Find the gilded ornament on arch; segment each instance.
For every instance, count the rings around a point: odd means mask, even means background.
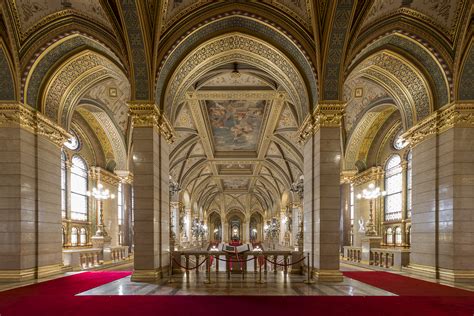
[[[300,142],[305,142],[309,137],[313,135],[319,131],[321,127],[336,128],[341,127],[342,120],[344,113],[344,103],[320,103],[312,114],[307,116],[301,127],[298,131]]]

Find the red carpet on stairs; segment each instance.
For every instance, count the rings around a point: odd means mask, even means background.
[[[223,314],[227,316],[258,315],[285,316],[308,315],[381,315],[385,316],[396,315],[427,315],[431,316],[442,315],[467,315],[472,316],[474,312],[474,301],[472,297],[432,296],[416,297],[412,296],[376,297],[312,296],[290,296],[286,297],[278,296],[74,296],[79,293],[129,275],[131,272],[88,272],[11,290],[0,293],[0,316],[35,315],[99,316],[116,315],[161,315],[165,316],[180,315],[205,316]]]
[[[362,272],[356,271],[352,272],[343,272],[344,276],[354,279],[401,296],[469,296],[474,297],[474,292],[443,285],[387,272],[377,271],[366,271]]]

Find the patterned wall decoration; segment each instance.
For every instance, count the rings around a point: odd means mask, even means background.
[[[15,86],[13,76],[11,72],[4,47],[0,44],[0,71],[1,75],[0,84],[0,100],[16,100],[15,93]]]
[[[147,59],[145,51],[145,45],[139,21],[140,18],[138,14],[136,1],[132,0],[121,0],[122,11],[124,16],[125,26],[127,31],[126,33],[128,43],[133,66],[133,82],[132,100],[150,100],[149,81]]]
[[[291,56],[292,60],[298,68],[306,83],[310,92],[309,101],[315,103],[318,99],[318,95],[316,77],[311,63],[299,47],[286,36],[266,24],[257,21],[244,16],[233,16],[219,19],[218,19],[198,29],[187,36],[185,41],[180,42],[166,58],[157,75],[156,92],[156,102],[163,106],[164,102],[164,94],[167,82],[179,63],[183,60],[192,48],[197,46],[201,42],[206,39],[210,39],[217,34],[221,34],[223,30],[231,30],[238,29],[266,40],[275,45],[281,52],[287,56]]]
[[[96,101],[107,106],[114,117],[114,118],[124,135],[126,133],[128,121],[128,107],[127,103],[130,99],[130,85],[125,77],[121,77],[120,79],[111,78],[95,85],[84,94],[82,95],[81,99],[87,99]],[[112,94],[114,90],[116,94]]]
[[[96,82],[102,78],[102,80],[112,75],[118,78],[119,72],[118,68],[105,58],[95,53],[86,51],[71,59],[55,72],[52,79],[48,84],[45,90],[44,102],[42,106],[42,110],[45,115],[59,123],[65,124],[71,112],[72,108],[78,100],[78,96],[87,89],[90,82]],[[79,80],[80,77],[84,80]]]
[[[433,111],[433,102],[430,90],[420,72],[416,71],[414,67],[409,65],[401,56],[384,51],[372,56],[367,59],[354,69],[354,73],[366,74],[380,79],[380,83],[392,86],[392,97],[397,98],[405,96],[408,100],[408,103],[400,102],[397,103],[403,111],[408,125],[409,126],[426,117]]]
[[[357,122],[370,107],[370,105],[375,103],[376,100],[384,100],[390,99],[389,94],[380,86],[361,77],[355,77],[349,79],[344,86],[344,99],[347,103],[345,109],[344,126],[347,136],[349,137],[353,130]],[[355,90],[362,87],[363,93],[362,97],[355,97]]]
[[[323,81],[323,90],[322,94],[324,100],[338,100],[342,97],[342,93],[338,87],[343,85],[340,81],[340,74],[341,62],[343,57],[345,44],[347,40],[347,31],[350,24],[351,14],[355,1],[351,0],[339,0],[338,2],[329,40],[329,47],[327,53],[327,58],[325,62],[325,71]]]
[[[99,52],[108,58],[119,64],[121,63],[116,56],[107,48],[94,40],[84,36],[75,34],[58,41],[41,55],[32,69],[28,71],[26,76],[22,79],[22,101],[35,108],[39,108],[40,102],[40,97],[39,93],[41,86],[46,78],[49,71],[66,58],[68,58],[74,51],[76,54],[79,49],[91,49]]]
[[[462,70],[458,86],[459,84],[458,91],[459,89],[458,96],[460,100],[474,100],[474,42],[471,42],[471,45],[466,56]]]
[[[102,8],[99,0],[71,0],[67,1],[59,0],[9,0],[17,27],[20,33],[20,37],[22,40],[39,28],[56,19],[62,17],[67,16],[72,14],[77,15],[111,29],[110,23],[106,14]]]
[[[379,39],[370,44],[358,53],[357,57],[351,62],[351,66],[357,65],[364,57],[373,54],[379,50],[385,48],[390,49],[391,46],[395,47],[404,52],[408,53],[418,62],[423,66],[427,73],[431,78],[435,86],[433,92],[436,96],[436,100],[435,109],[441,107],[449,102],[451,93],[449,87],[449,83],[452,79],[448,77],[437,61],[435,56],[419,43],[409,37],[399,34],[390,34]]]
[[[390,16],[401,13],[405,14],[424,21],[435,26],[440,29],[452,40],[454,39],[455,32],[461,16],[461,10],[468,0],[413,0],[409,1],[401,0],[376,0],[370,9],[363,26],[367,26],[370,24],[386,19]]]

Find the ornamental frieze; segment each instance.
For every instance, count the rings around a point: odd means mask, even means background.
[[[18,103],[7,103],[5,104],[0,104],[0,128],[17,127],[27,130],[32,133],[46,138],[59,147],[63,146],[64,142],[72,136],[61,127],[37,111],[31,109],[25,105]]]
[[[401,136],[404,138],[412,148],[429,137],[433,135],[440,134],[454,127],[469,128],[474,128],[474,103],[454,103],[443,108],[435,112],[425,119],[410,129]]]

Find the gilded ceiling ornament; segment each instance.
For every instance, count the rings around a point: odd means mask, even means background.
[[[63,145],[72,135],[67,132],[61,127],[40,113],[20,103],[2,103],[0,106],[0,127],[19,127],[37,135],[44,137],[52,142],[59,147],[62,147]]]
[[[402,138],[408,142],[411,147],[413,147],[420,143],[430,136],[440,134],[452,128],[460,127],[465,128],[474,128],[474,103],[453,103],[437,111],[401,135]]]
[[[166,117],[158,108],[155,104],[151,103],[129,103],[129,114],[132,120],[132,127],[137,128],[141,128],[156,127],[165,138],[168,143],[173,143],[175,139],[175,133],[173,128],[169,121]]]

